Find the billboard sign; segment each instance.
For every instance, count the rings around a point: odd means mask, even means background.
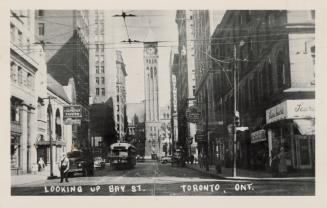
[[[186,117],[188,122],[193,123],[197,123],[199,121],[200,117],[200,112],[199,112],[197,107],[193,105],[193,106],[188,107],[188,109],[186,111]]]
[[[82,106],[78,105],[71,105],[67,106],[64,106],[63,109],[63,118],[66,119],[70,118],[73,119],[81,119],[83,115],[82,112]]]

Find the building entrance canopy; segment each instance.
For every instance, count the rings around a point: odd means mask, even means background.
[[[313,119],[295,119],[293,120],[297,128],[302,135],[315,135],[315,120]]]

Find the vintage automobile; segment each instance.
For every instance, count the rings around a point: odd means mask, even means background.
[[[183,151],[182,149],[176,149],[176,151],[174,152],[172,156],[172,160],[171,165],[174,166],[174,165],[178,166],[183,167],[185,166],[185,162],[184,158]]]
[[[98,168],[102,169],[105,168],[105,160],[101,157],[95,157],[94,160],[94,168]]]
[[[161,163],[163,164],[167,163],[171,163],[172,161],[172,156],[165,156],[161,158]]]
[[[94,173],[94,162],[93,158],[92,153],[91,151],[83,150],[77,150],[75,151],[74,151],[67,153],[67,156],[70,162],[70,166],[68,172],[68,174],[73,176],[76,173],[82,173],[83,176],[92,176]]]

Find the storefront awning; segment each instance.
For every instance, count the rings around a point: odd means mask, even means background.
[[[315,120],[313,119],[294,119],[294,122],[297,128],[302,135],[315,135]]]

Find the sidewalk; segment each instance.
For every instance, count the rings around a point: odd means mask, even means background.
[[[198,164],[186,164],[186,167],[200,172],[211,177],[221,179],[240,180],[238,179],[251,180],[272,180],[270,181],[279,180],[296,180],[294,181],[302,180],[306,180],[310,181],[315,180],[315,177],[307,174],[304,174],[304,176],[300,176],[297,174],[289,174],[288,176],[284,177],[273,177],[272,174],[264,171],[258,171],[242,169],[237,169],[237,174],[236,172],[237,177],[233,177],[233,168],[228,168],[222,167],[222,172],[218,175],[216,172],[215,166],[209,166],[209,172],[208,170],[207,172],[205,168],[200,168]]]
[[[12,175],[11,178],[11,184],[12,186],[21,185],[32,183],[39,181],[44,181],[48,180],[48,176],[50,176],[50,167],[48,166],[46,166],[44,170],[39,172],[38,170],[36,173],[31,173],[20,175]],[[56,169],[58,168],[54,168],[53,171],[54,176],[60,176],[59,170]]]

